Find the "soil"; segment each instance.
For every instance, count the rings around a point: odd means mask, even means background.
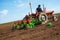
[[[30,29],[17,30],[19,29],[13,30],[11,30],[13,23],[13,22],[2,24],[0,24],[0,40],[60,40],[60,17],[59,19],[60,15],[59,13],[58,15],[58,21],[54,22],[56,21],[50,21],[52,22],[52,26],[50,27],[49,28],[46,24],[42,25],[44,24],[38,25],[34,28]]]

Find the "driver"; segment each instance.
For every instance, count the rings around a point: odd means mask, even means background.
[[[36,16],[40,15],[39,14],[39,12],[43,12],[40,5],[38,5],[38,7],[36,9]]]
[[[40,5],[38,5],[38,7],[36,9],[37,12],[42,12],[42,10]]]

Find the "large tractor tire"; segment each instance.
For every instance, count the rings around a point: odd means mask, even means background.
[[[43,12],[39,14],[39,20],[43,22],[41,23],[44,24],[48,22],[48,16],[44,13]]]
[[[53,21],[57,21],[58,20],[58,16],[56,15],[53,16]]]

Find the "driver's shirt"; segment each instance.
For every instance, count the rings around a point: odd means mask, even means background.
[[[35,9],[38,11],[36,12],[42,12],[42,9],[40,8]]]

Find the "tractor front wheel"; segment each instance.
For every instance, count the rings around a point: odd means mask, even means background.
[[[57,21],[58,19],[58,18],[55,14],[53,17],[53,21]]]

